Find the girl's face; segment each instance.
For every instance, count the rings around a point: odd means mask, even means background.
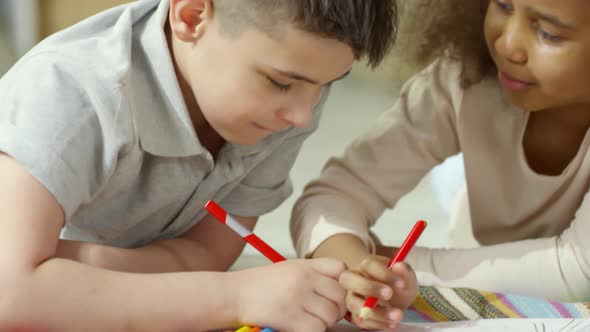
[[[590,3],[586,0],[491,0],[486,15],[484,30],[487,46],[497,68],[499,81],[513,105],[527,111],[568,108],[587,108],[590,115]]]

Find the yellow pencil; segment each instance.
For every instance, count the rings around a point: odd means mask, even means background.
[[[250,328],[249,326],[242,326],[242,327],[235,331],[236,332],[247,332],[251,329]]]

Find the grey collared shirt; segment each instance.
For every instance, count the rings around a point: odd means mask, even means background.
[[[118,7],[97,15],[47,39],[22,58],[0,81],[0,150],[13,157],[50,191],[64,210],[66,220],[62,233],[62,238],[127,247],[142,246],[155,240],[178,237],[206,215],[203,206],[208,199],[215,199],[230,213],[242,216],[259,216],[277,207],[292,191],[289,173],[303,142],[317,127],[327,90],[314,112],[313,119],[308,129],[292,129],[270,136],[253,146],[224,145],[215,163],[209,152],[200,144],[193,127],[177,81],[163,30],[169,6],[168,0],[145,0]]]

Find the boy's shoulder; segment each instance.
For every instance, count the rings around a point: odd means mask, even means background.
[[[158,0],[144,0],[113,8],[98,14],[49,37],[37,45],[21,58],[0,80],[0,97],[18,100],[26,99],[38,99],[38,103],[49,102],[62,106],[76,98],[91,100],[106,110],[116,110],[126,103],[125,98],[132,97],[131,86],[134,72],[146,71],[147,67],[154,67],[153,62],[162,60],[151,59],[152,64],[144,58],[168,57],[167,49],[163,51],[164,46],[150,48],[160,52],[153,51],[149,54],[144,54],[138,62],[137,57],[145,48],[141,41],[148,39],[145,35],[152,34],[158,29],[163,36],[162,28],[154,14],[158,11],[167,11]],[[30,94],[35,90],[44,90],[51,91],[45,100],[41,100],[45,94]]]
[[[4,116],[0,116],[0,123],[10,122],[10,114],[29,126],[52,132],[69,132],[70,128],[86,126],[108,133],[114,137],[131,140],[134,134],[132,112],[125,111],[133,104],[134,95],[141,95],[140,91],[134,91],[134,81],[143,82],[142,78],[134,77],[134,72],[142,72],[149,64],[145,61],[135,61],[135,49],[141,49],[138,39],[143,37],[154,13],[158,10],[159,0],[148,0],[113,8],[81,22],[42,41],[19,60],[0,80],[0,96],[5,108]],[[156,83],[145,83],[156,87]],[[146,89],[145,84],[139,88]]]
[[[109,9],[88,18],[72,26],[50,36],[37,45],[22,58],[25,62],[28,58],[41,57],[52,63],[62,70],[75,70],[77,75],[91,72],[103,79],[114,76],[118,73],[126,71],[130,65],[133,44],[140,28],[142,19],[150,16],[150,12],[156,8],[159,1],[155,0],[139,1]]]
[[[11,70],[34,65],[39,57],[43,61],[52,65],[53,69],[71,73],[81,80],[88,79],[100,80],[103,85],[112,84],[122,80],[132,68],[133,54],[138,50],[150,52],[150,47],[144,47],[143,42],[148,39],[145,35],[153,35],[157,33],[163,34],[163,27],[161,23],[162,12],[167,13],[168,9],[168,1],[152,0],[139,0],[103,11],[44,39],[21,58]],[[150,57],[162,57],[162,55],[149,53]]]

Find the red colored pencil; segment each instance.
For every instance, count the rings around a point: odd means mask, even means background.
[[[239,235],[248,243],[269,259],[274,263],[286,260],[287,259],[276,251],[251,231],[245,227],[212,200],[209,200],[205,205],[205,209],[223,223],[233,230]]]
[[[418,220],[400,247],[390,261],[388,265],[388,269],[392,268],[394,264],[398,263],[403,261],[418,239],[426,227],[428,222],[422,220]],[[369,313],[376,305],[378,301],[377,297],[368,297],[360,311],[359,316],[361,321],[366,318]]]

